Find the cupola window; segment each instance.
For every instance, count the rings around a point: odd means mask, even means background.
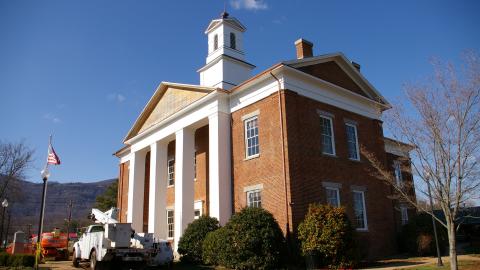
[[[236,38],[234,33],[230,33],[230,46],[232,49],[236,49]]]
[[[214,50],[217,50],[218,48],[218,36],[216,33],[214,36]]]

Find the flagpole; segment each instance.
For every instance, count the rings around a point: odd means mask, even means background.
[[[41,175],[43,183],[43,188],[41,205],[40,212],[40,217],[38,229],[36,248],[35,265],[35,269],[38,270],[39,268],[40,258],[42,250],[41,249],[41,237],[43,230],[44,213],[46,196],[47,182],[48,178],[50,175],[48,168],[49,167],[48,156],[47,157],[47,161],[45,166],[43,170],[41,171]],[[51,140],[52,136],[50,134],[49,141],[48,153],[50,153],[51,144]]]

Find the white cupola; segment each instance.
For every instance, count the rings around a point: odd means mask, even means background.
[[[248,79],[251,75],[251,71],[255,66],[245,61],[245,54],[243,50],[243,33],[247,30],[236,18],[230,17],[227,12],[223,12],[220,18],[211,21],[205,32],[208,38],[208,54],[206,60],[206,65],[199,69],[200,77],[200,85],[205,86],[222,88],[228,90]]]

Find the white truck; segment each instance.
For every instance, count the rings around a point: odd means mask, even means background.
[[[89,261],[91,270],[110,268],[115,264],[119,264],[114,269],[128,267],[127,269],[132,267],[139,268],[146,266],[151,266],[170,265],[173,260],[173,251],[169,242],[164,240],[155,239],[151,233],[135,233],[132,229],[130,223],[119,223],[116,219],[117,209],[113,208],[106,212],[93,208],[90,216],[97,224],[89,226],[73,247],[73,253],[72,260],[73,266],[78,267],[81,261]]]

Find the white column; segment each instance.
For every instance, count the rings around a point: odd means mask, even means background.
[[[166,202],[167,180],[167,143],[157,142],[150,146],[151,151],[150,160],[150,181],[149,204],[148,227],[149,233],[154,233],[155,237],[162,239],[166,239],[167,235],[166,233],[167,229],[166,222]]]
[[[130,165],[129,178],[128,199],[127,222],[132,223],[132,228],[137,232],[142,232],[143,228],[143,200],[144,194],[145,160],[145,153],[141,150],[131,154]]]
[[[194,218],[194,147],[194,131],[188,128],[184,128],[176,132],[175,163],[175,198],[174,221],[174,247],[176,252],[178,244],[180,238],[188,224],[192,222]]]
[[[218,112],[209,116],[209,213],[211,217],[217,218],[222,226],[229,220],[232,212],[232,198],[231,194],[232,190],[231,181],[231,154],[230,135],[231,131],[230,124],[230,115],[226,113]]]

